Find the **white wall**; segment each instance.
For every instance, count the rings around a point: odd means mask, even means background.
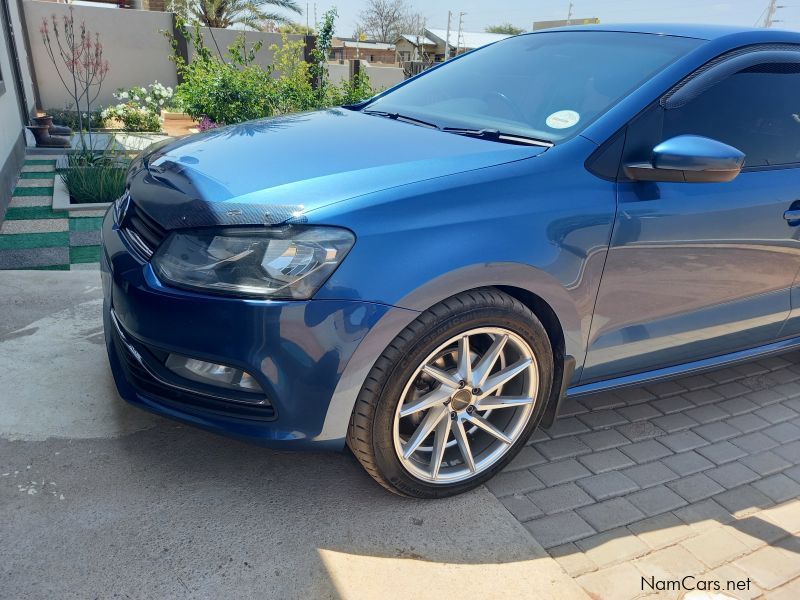
[[[335,85],[339,85],[343,81],[349,80],[349,63],[329,62],[328,65],[328,71],[330,82]]]
[[[4,167],[11,156],[14,146],[18,139],[23,126],[14,79],[14,73],[8,51],[8,41],[6,37],[6,28],[0,11],[0,71],[5,89],[4,93],[0,94],[0,170]],[[3,196],[8,192],[4,189],[0,189],[0,211],[2,211],[6,200]]]
[[[370,84],[373,90],[379,92],[389,88],[401,82],[405,79],[403,68],[397,67],[377,66],[366,61],[361,61],[361,67],[364,68],[370,80]],[[341,63],[337,61],[330,61],[327,65],[329,75],[331,83],[338,86],[342,81],[348,81],[350,68],[348,62]]]
[[[369,77],[372,89],[377,92],[394,86],[405,80],[404,70],[400,67],[382,66],[378,66],[371,64],[362,62],[361,64],[366,67],[366,72]]]
[[[23,41],[22,21],[17,2],[9,0],[8,4],[15,33],[16,33],[17,50],[23,82],[25,98],[27,102],[26,108],[28,115],[32,113],[35,107],[34,80],[31,72],[28,52]]]
[[[99,33],[104,49],[104,57],[109,63],[110,69],[95,105],[99,108],[114,103],[113,93],[116,89],[148,84],[156,80],[165,85],[174,87],[177,82],[175,66],[169,59],[172,51],[168,41],[160,30],[172,31],[172,17],[170,13],[165,13],[78,5],[73,7],[76,24],[84,20],[88,30]],[[46,51],[40,32],[43,17],[49,20],[54,13],[59,21],[69,10],[68,5],[32,0],[24,0],[24,6],[32,55],[43,109],[54,108],[65,109],[69,98]],[[61,72],[65,73],[65,67],[61,64]]]

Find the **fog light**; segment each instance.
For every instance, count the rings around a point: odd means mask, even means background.
[[[185,378],[202,383],[220,386],[232,389],[257,392],[263,391],[253,376],[245,371],[224,365],[195,359],[174,354],[170,354],[166,361],[165,366],[173,372]]]

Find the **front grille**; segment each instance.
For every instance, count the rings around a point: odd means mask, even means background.
[[[126,214],[120,226],[120,230],[132,246],[147,259],[150,259],[157,249],[167,236],[167,231],[163,228],[142,209],[131,201]]]
[[[163,379],[159,373],[163,353],[156,349],[152,349],[126,335],[112,310],[112,339],[116,350],[128,379],[136,390],[166,406],[184,412],[199,414],[213,414],[248,420],[273,421],[276,417],[276,411],[266,398],[259,404],[243,402],[239,399],[225,397],[229,392],[222,390],[211,395],[206,392],[190,389],[191,381],[181,385],[175,385]]]

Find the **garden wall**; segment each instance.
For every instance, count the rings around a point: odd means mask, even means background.
[[[381,66],[374,65],[362,60],[360,64],[365,70],[369,78],[372,88],[377,92],[387,89],[405,80],[404,72],[401,67]],[[350,67],[349,62],[330,61],[328,64],[328,71],[331,83],[338,85],[343,81],[347,81],[350,76]]]
[[[201,28],[204,44],[214,52],[218,46],[224,57],[227,48],[233,44],[238,36],[244,34],[248,49],[259,40],[263,43],[261,50],[257,53],[255,62],[265,69],[272,65],[274,54],[270,47],[274,44],[281,45],[282,37],[280,33],[273,33],[212,28]],[[304,39],[304,35],[288,35],[289,41],[300,41]],[[194,52],[190,46],[190,59],[193,58]]]
[[[328,62],[328,72],[331,83],[338,86],[341,82],[349,79],[350,65],[346,62],[342,63],[338,62]]]
[[[175,86],[177,81],[175,66],[169,59],[171,47],[161,30],[172,30],[172,13],[165,13],[78,5],[73,6],[76,24],[84,20],[88,30],[99,33],[105,56],[109,63],[110,69],[95,107],[100,107],[115,103],[112,94],[117,88],[148,84],[156,80],[166,86]],[[25,0],[24,6],[32,56],[39,90],[42,109],[55,108],[64,109],[70,100],[46,51],[40,32],[43,17],[49,19],[54,13],[59,23],[69,9],[68,5],[30,0]]]
[[[379,66],[372,64],[362,62],[370,81],[371,86],[374,90],[379,91],[392,87],[405,80],[404,71],[401,67],[383,66]]]
[[[90,31],[99,33],[110,68],[101,93],[93,106],[100,108],[116,103],[112,95],[116,89],[147,85],[157,80],[164,85],[173,87],[178,83],[175,65],[170,59],[173,50],[162,31],[172,31],[173,17],[171,13],[120,9],[107,5],[100,7],[73,5],[76,24],[83,20]],[[68,5],[48,1],[24,0],[24,5],[31,50],[41,102],[41,109],[65,109],[70,102],[70,97],[64,88],[48,55],[40,33],[43,18],[50,20],[54,14],[59,22],[69,9]],[[207,46],[214,51],[218,45],[223,55],[238,35],[245,34],[248,47],[260,39],[264,45],[257,55],[257,63],[266,68],[273,62],[272,44],[281,44],[281,35],[276,33],[202,28],[202,35]],[[374,89],[379,90],[390,87],[403,80],[403,69],[392,67],[380,67],[369,65],[368,72]],[[331,79],[336,83],[349,77],[349,64],[331,66]],[[289,35],[290,40],[303,40],[303,35]],[[189,47],[190,60],[194,51]]]

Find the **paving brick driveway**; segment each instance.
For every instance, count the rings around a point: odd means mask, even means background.
[[[651,591],[642,576],[654,583],[695,575],[697,580],[719,581],[723,592],[742,598],[800,599],[800,448],[800,351],[678,380],[567,401],[562,417],[549,431],[540,432],[506,470],[486,485],[580,585],[594,598],[633,598]],[[746,590],[726,589],[729,581],[741,581]],[[664,597],[679,597],[682,590],[658,591]]]

